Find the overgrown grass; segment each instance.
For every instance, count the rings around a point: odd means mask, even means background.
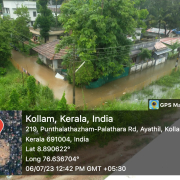
[[[168,88],[164,87],[160,90],[162,90],[162,92],[164,92],[168,90]]]
[[[127,100],[129,100],[131,98],[132,94],[131,93],[127,93],[121,97],[121,99],[122,101]]]
[[[142,89],[141,92],[142,93],[147,96],[152,96],[153,94],[153,90],[149,89],[145,88],[147,89]]]
[[[173,87],[175,84],[180,83],[180,72],[179,68],[177,72],[175,72],[174,68],[171,74],[172,75],[167,75],[163,77],[156,81],[155,82],[156,85],[164,86],[169,87]]]
[[[133,103],[129,102],[121,101],[114,99],[116,100],[108,101],[107,103],[96,108],[94,109],[97,110],[148,110],[148,106],[147,103],[145,103],[141,101],[137,101],[137,103]]]
[[[173,90],[169,90],[167,93],[167,97],[168,96],[173,99],[180,99],[180,88],[176,88],[176,89],[172,91]]]
[[[19,103],[20,105],[19,110],[56,110],[57,108],[58,100],[54,99],[52,90],[49,89],[49,87],[40,85],[36,85],[36,102],[34,106],[29,106],[30,102],[28,97],[27,86],[27,80],[28,76],[24,73],[22,79],[22,73],[20,72],[16,69],[15,68],[10,61],[9,61],[6,67],[7,71],[7,74],[3,76],[0,76],[0,109],[3,110],[9,109],[8,103],[10,99],[10,95],[13,89],[17,89],[16,90],[19,95]],[[23,84],[23,80],[24,82],[24,87]]]

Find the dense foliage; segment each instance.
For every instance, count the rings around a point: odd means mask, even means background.
[[[2,20],[0,16],[0,25],[1,23],[0,28],[0,67],[4,67],[6,64],[8,60],[11,56],[11,49],[10,45],[11,41],[12,26],[12,21],[9,20],[9,17],[3,19]]]
[[[179,14],[179,8],[180,4],[179,0],[146,0],[140,4],[140,8],[144,8],[148,10],[149,11],[149,15],[146,21],[149,28],[152,27],[158,27],[160,30],[160,28],[165,29],[165,33],[166,35],[171,31],[167,31],[180,27],[180,22],[178,14]]]
[[[145,48],[146,49],[141,49],[141,52],[137,55],[142,59],[140,60],[150,59],[152,56],[152,51]]]
[[[124,65],[128,65],[129,61],[129,55],[130,47],[125,45],[130,45],[131,43],[126,37],[128,33],[129,35],[134,34],[134,30],[137,26],[137,19],[139,19],[138,11],[134,8],[134,4],[129,0],[125,1],[121,0],[112,1],[105,0],[103,1],[99,0],[93,1],[94,0],[85,1],[81,0],[77,1],[73,0],[67,3],[63,3],[61,7],[61,14],[59,20],[63,25],[66,32],[71,33],[71,35],[63,38],[57,48],[57,51],[67,46],[71,49],[75,48],[77,56],[78,56],[77,60],[86,61],[91,61],[94,67],[94,71],[98,73],[96,78],[102,76],[106,76],[110,74],[116,76],[120,75],[119,72],[122,71]],[[69,60],[72,60],[73,54],[70,49],[69,52],[64,58],[63,62],[68,68],[70,67]],[[127,46],[125,47],[118,47],[120,46]]]
[[[14,29],[15,33],[12,34],[14,34],[13,38],[15,39],[15,42],[22,42],[23,49],[25,50],[24,43],[25,40],[29,40],[30,36],[30,32],[28,24],[30,21],[30,17],[29,13],[28,8],[22,5],[22,6],[18,8],[18,6],[14,12],[17,16],[17,17],[14,21]]]
[[[49,9],[47,7],[48,0],[39,0],[38,2],[40,7],[39,11],[40,13],[36,19],[36,20],[33,27],[34,27],[34,29],[40,28],[40,32],[41,36],[45,39],[45,43],[48,37],[49,37],[49,33],[52,22],[52,21],[54,18],[52,14],[52,11]]]

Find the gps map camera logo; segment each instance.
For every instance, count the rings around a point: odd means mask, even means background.
[[[154,110],[158,110],[159,108],[159,100],[149,100],[149,109]]]

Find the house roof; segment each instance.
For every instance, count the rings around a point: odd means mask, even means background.
[[[160,41],[166,44],[171,45],[177,42],[180,43],[180,37],[175,37],[173,38],[166,38],[160,39]]]
[[[163,49],[159,51],[154,52],[157,54],[158,55],[159,55],[170,52],[173,50],[169,48],[165,48],[167,49]]]
[[[159,34],[157,33],[164,34],[165,34],[165,29],[160,29],[160,33],[159,30],[159,28],[151,28],[146,31],[152,33],[156,33]],[[169,32],[169,30],[166,30],[166,32]]]
[[[67,55],[66,49],[68,48],[64,49],[61,49],[59,53],[55,53],[55,50],[56,46],[59,42],[59,40],[54,40],[54,41],[38,46],[33,48],[33,50],[34,50],[40,54],[51,60],[58,59],[62,59],[62,58],[66,53]]]
[[[155,45],[155,49],[158,50],[164,49],[168,47],[167,46],[160,42],[157,42]]]
[[[65,30],[61,30],[59,31],[49,31],[49,35],[51,36],[56,35],[60,35],[65,32],[63,31]],[[40,37],[40,29],[35,29],[35,30],[31,28],[29,28],[31,33],[36,34],[34,35],[39,35]]]

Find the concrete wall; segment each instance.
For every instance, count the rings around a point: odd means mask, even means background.
[[[51,42],[57,39],[57,35],[52,35],[54,36],[49,36],[49,41],[46,42]]]
[[[46,57],[38,53],[38,56],[41,60],[43,62],[46,64],[47,64],[47,60]]]
[[[53,70],[56,71],[54,70],[58,69],[58,60],[53,60]]]

